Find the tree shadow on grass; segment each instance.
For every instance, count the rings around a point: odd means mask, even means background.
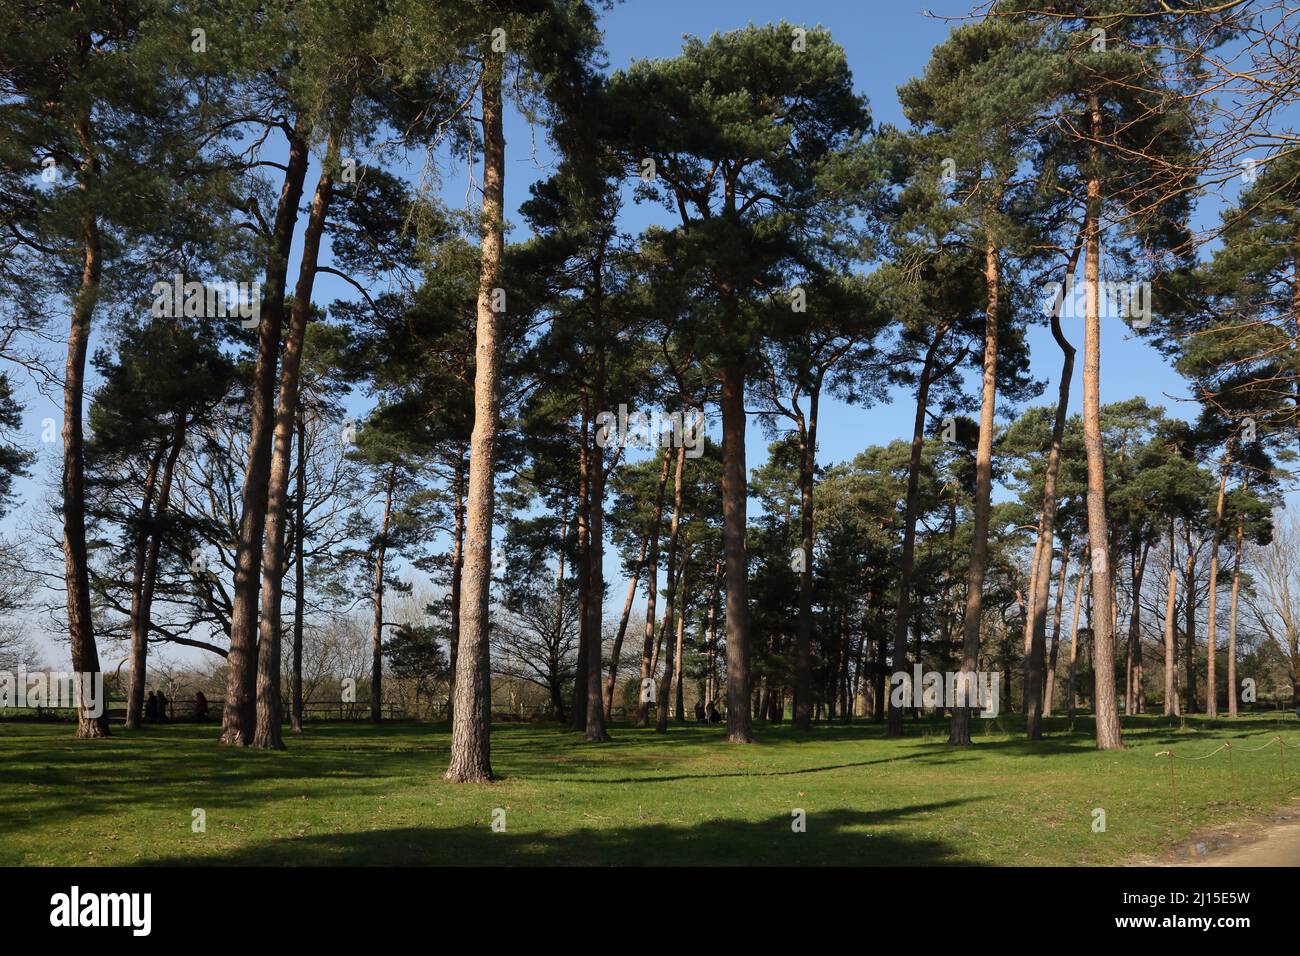
[[[925,813],[968,802],[962,799],[873,811],[839,809],[806,814],[806,832],[793,832],[791,814],[781,814],[759,821],[713,819],[692,826],[632,825],[559,831],[533,830],[508,824],[506,832],[493,832],[487,821],[474,828],[407,827],[291,838],[252,845],[214,856],[165,856],[144,861],[145,865],[341,866],[354,865],[412,866],[433,865],[482,866],[610,865],[641,866],[847,865],[856,866],[974,865],[979,861],[959,844],[900,832],[898,824]]]

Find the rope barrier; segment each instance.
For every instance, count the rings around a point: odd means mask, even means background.
[[[1227,749],[1233,802],[1238,802],[1237,782],[1232,742],[1228,740],[1209,753],[1196,756],[1184,756],[1176,754],[1172,748],[1154,753],[1155,758],[1168,756],[1171,787],[1171,795],[1175,812],[1177,811],[1177,803],[1174,760],[1177,759],[1191,762],[1208,759]],[[1261,751],[1277,744],[1279,756],[1281,775],[1285,780],[1285,749],[1300,749],[1300,746],[1286,743],[1279,735],[1275,735],[1270,739],[1257,747],[1249,748],[1239,748],[1241,753],[1252,753]]]

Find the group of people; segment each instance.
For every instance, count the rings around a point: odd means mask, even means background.
[[[168,708],[170,701],[161,689],[149,693],[145,703],[145,718],[148,723],[168,722],[170,717]],[[208,702],[202,691],[197,691],[194,702],[194,721],[203,722],[207,720],[209,707]]]
[[[697,722],[713,724],[720,723],[722,719],[715,702],[710,701],[707,710],[707,715],[705,706],[702,700],[697,699],[694,710]]]

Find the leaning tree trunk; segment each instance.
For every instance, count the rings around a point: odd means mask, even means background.
[[[605,690],[605,720],[607,724],[612,720],[613,701],[617,680],[620,657],[642,568],[646,559],[649,543],[649,534],[643,535],[640,552],[630,580],[611,655],[610,671]]]
[[[257,674],[258,603],[262,552],[268,502],[273,436],[276,368],[280,349],[288,261],[308,164],[308,146],[302,126],[296,126],[289,142],[289,155],[265,273],[266,280],[258,330],[258,350],[253,375],[250,434],[238,530],[221,742],[242,747],[251,744],[255,729],[255,698]]]
[[[988,531],[991,503],[993,433],[995,425],[998,343],[999,299],[999,264],[997,248],[990,236],[985,247],[985,276],[987,289],[980,424],[976,458],[976,480],[972,546],[965,611],[961,670],[966,676],[965,700],[960,689],[955,700],[948,744],[956,746],[970,746],[970,727],[975,679],[978,663],[983,591],[988,559]]]
[[[638,704],[636,726],[642,728],[648,725],[649,700],[645,690],[651,685],[646,683],[653,680],[655,647],[655,615],[658,587],[659,534],[661,528],[664,494],[672,458],[670,449],[665,447],[658,493],[653,514],[650,535],[650,548],[647,569],[647,606],[641,665],[641,683],[638,693]]]
[[[491,579],[491,550],[494,507],[494,463],[499,407],[498,385],[499,373],[498,321],[493,306],[501,281],[503,250],[503,193],[505,144],[502,123],[502,93],[503,63],[501,55],[485,48],[481,89],[484,166],[483,174],[482,253],[478,294],[474,392],[475,417],[471,440],[461,618],[452,727],[451,757],[446,777],[454,782],[479,782],[491,780],[490,748],[491,688],[488,626]]]
[[[1089,177],[1085,231],[1086,251],[1085,274],[1085,356],[1083,382],[1083,427],[1087,466],[1087,514],[1092,567],[1092,592],[1094,605],[1092,662],[1094,671],[1095,736],[1098,750],[1119,749],[1123,744],[1115,695],[1112,596],[1105,483],[1105,459],[1101,433],[1099,397],[1100,343],[1099,275],[1101,194],[1098,173],[1098,148],[1092,144],[1089,149],[1092,168]],[[1100,108],[1095,95],[1090,98],[1091,124],[1094,144],[1100,132]]]
[[[296,485],[295,506],[295,596],[293,620],[291,698],[291,730],[295,733],[301,733],[303,728],[303,689],[302,666],[305,602],[305,554],[306,540],[305,517],[306,469],[306,423],[300,407],[297,425]]]
[[[110,736],[102,689],[102,676],[93,625],[85,528],[85,505],[83,407],[85,368],[93,311],[99,294],[102,266],[99,225],[91,216],[83,222],[83,268],[81,286],[73,304],[68,340],[64,385],[63,459],[62,480],[63,541],[68,618],[72,663],[78,684],[78,725],[75,736],[81,739]],[[103,708],[97,716],[86,703],[99,684],[98,704]],[[89,125],[81,124],[78,130],[84,140],[89,140]],[[96,161],[89,157],[83,168],[92,172]]]
[[[906,672],[907,659],[906,650],[908,622],[911,616],[911,585],[915,556],[915,542],[919,508],[919,484],[928,396],[935,359],[948,327],[946,322],[941,322],[937,327],[926,353],[918,384],[914,422],[909,461],[908,479],[903,530],[903,542],[893,636],[893,665],[896,672]],[[890,706],[888,713],[887,736],[900,736],[903,732],[902,709]]]
[[[674,479],[674,505],[670,528],[668,551],[667,575],[669,586],[666,596],[663,630],[672,628],[677,595],[675,583],[678,574],[677,561],[683,502],[683,473],[685,457],[685,447],[684,443],[677,449]],[[673,655],[668,647],[664,656],[665,663],[659,689],[656,711],[656,733],[666,733],[674,672]]]
[[[285,531],[288,519],[288,495],[292,450],[299,403],[302,353],[320,250],[332,194],[334,170],[340,153],[336,134],[330,137],[304,234],[302,258],[282,354],[279,392],[276,407],[263,542],[261,608],[258,655],[256,717],[253,746],[265,749],[284,749],[281,728],[282,713],[281,670],[283,581],[286,568]]]
[[[1053,542],[1057,507],[1056,488],[1076,350],[1065,338],[1060,326],[1060,315],[1064,302],[1065,289],[1077,266],[1081,243],[1077,243],[1068,263],[1060,304],[1052,310],[1051,331],[1063,355],[1063,362],[1050,446],[1045,469],[1043,498],[1035,554],[1036,563],[1031,590],[1030,618],[1031,624],[1029,655],[1025,671],[1025,686],[1028,739],[1041,739],[1042,733],[1044,671],[1047,608],[1049,596]],[[1068,543],[1062,550],[1062,576],[1069,562]],[[1053,646],[1053,664],[1054,668],[1055,637],[1054,633]]]

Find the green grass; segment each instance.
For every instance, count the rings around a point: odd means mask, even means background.
[[[1300,748],[1300,725],[1289,719],[1190,720],[1182,730],[1154,716],[1125,719],[1126,751],[1093,751],[1090,721],[1049,720],[1049,738],[1033,745],[1012,732],[1021,725],[1013,718],[977,722],[974,748],[946,748],[946,722],[910,723],[907,738],[888,741],[874,724],[820,726],[803,738],[788,727],[758,728],[758,743],[745,747],[726,744],[721,728],[671,724],[669,736],[615,725],[611,744],[589,745],[570,732],[548,725],[506,724],[493,728],[493,763],[500,780],[483,786],[449,784],[442,779],[448,756],[447,726],[407,723],[386,725],[316,724],[279,754],[219,747],[214,726],[166,725],[95,741],[74,741],[69,724],[0,723],[0,865],[245,864],[261,865],[438,864],[1002,864],[1113,864],[1166,850],[1197,829],[1248,819],[1288,801],[1300,783],[1300,751],[1288,750],[1284,780],[1275,745],[1254,753],[1242,752],[1277,735]],[[1227,754],[1176,764],[1178,806],[1171,805],[1167,748],[1187,757],[1206,753],[1234,740],[1239,802],[1232,802]],[[792,833],[792,809],[807,811],[807,832]],[[1106,833],[1092,832],[1093,808],[1106,810]],[[193,809],[206,810],[206,833],[191,830]],[[491,830],[494,808],[505,809],[506,832]]]

